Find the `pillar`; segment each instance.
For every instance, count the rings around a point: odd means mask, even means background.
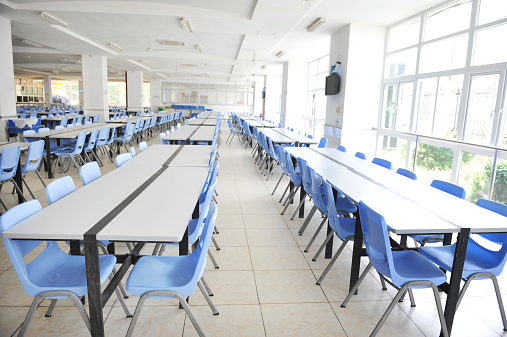
[[[48,105],[52,103],[52,93],[51,76],[47,75],[45,75],[43,76],[44,88],[44,101],[46,105]]]
[[[282,86],[281,105],[281,119],[284,118],[287,126],[304,132],[305,128],[305,119],[307,91],[308,73],[308,64],[303,62],[288,61],[283,64]]]
[[[150,82],[150,104],[151,108],[153,108],[155,112],[157,112],[159,107],[162,107],[162,84],[161,79],[151,79]]]
[[[0,140],[7,141],[7,135],[6,131],[7,123],[7,119],[17,117],[16,112],[16,102],[14,78],[13,59],[11,29],[11,21],[8,19],[0,16],[0,121],[1,125],[0,130]]]
[[[82,69],[83,91],[83,99],[85,114],[95,116],[98,112],[101,116],[100,121],[102,122],[109,118],[108,101],[107,74],[107,58],[103,56],[96,56],[82,55]]]
[[[283,124],[283,121],[280,115],[280,106],[281,84],[280,86],[281,77],[276,75],[269,74],[265,76],[265,83],[264,85],[266,89],[265,94],[265,112],[264,119],[274,120],[276,121],[279,117]]]
[[[136,111],[143,110],[143,72],[139,71],[127,71],[127,111]]]
[[[82,81],[78,81],[79,97],[79,105],[82,106],[84,105],[84,101],[83,88],[83,81],[81,80]]]

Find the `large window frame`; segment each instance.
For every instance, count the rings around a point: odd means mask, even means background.
[[[324,130],[327,100],[325,94],[325,77],[329,75],[329,54],[321,57],[313,61],[308,64],[308,75],[307,98],[307,106],[305,114],[305,133],[312,136],[316,139],[321,138],[324,134]],[[310,85],[314,82],[314,86]]]

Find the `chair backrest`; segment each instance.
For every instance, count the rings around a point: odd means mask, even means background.
[[[16,272],[21,282],[26,293],[31,296],[35,296],[40,292],[37,286],[29,280],[26,263],[24,261],[23,257],[29,253],[43,241],[21,240],[16,240],[3,238],[4,244]],[[31,200],[13,207],[0,217],[0,233],[31,216],[41,210],[42,207],[38,200]]]
[[[20,155],[20,146],[9,146],[11,147],[4,148],[1,153],[0,160],[0,181],[5,181],[10,179],[14,177],[16,173],[17,168]]]
[[[99,123],[100,118],[100,114],[96,114],[93,119],[93,123]]]
[[[84,122],[85,124],[90,121],[90,117],[92,117],[90,115],[86,115],[85,117],[84,115]]]
[[[449,182],[438,180],[433,180],[431,184],[431,186],[447,193],[455,196],[462,199],[465,199],[466,193],[466,191],[461,187],[457,185],[453,184]]]
[[[366,158],[365,154],[360,152],[356,152],[355,156],[361,159],[365,160]]]
[[[146,142],[144,141],[139,143],[139,148],[140,152],[142,152],[148,148],[148,146]]]
[[[337,149],[342,152],[346,152],[346,147],[340,145]]]
[[[352,233],[346,231],[342,225],[341,221],[345,221],[349,218],[339,217],[337,212],[336,203],[331,185],[323,179],[323,184],[324,192],[326,197],[327,205],[327,212],[330,225],[337,234],[343,240],[351,235]]]
[[[68,117],[63,117],[60,122],[60,125],[66,127],[68,123]]]
[[[160,133],[159,136],[161,143],[162,144],[168,144],[168,142],[164,140],[164,137],[166,137],[166,134],[164,133]]]
[[[117,168],[121,167],[124,163],[131,159],[132,159],[132,157],[131,153],[125,153],[118,155],[115,159],[115,164]]]
[[[387,226],[383,217],[378,213],[373,210],[362,201],[359,204],[359,209],[361,221],[361,225],[363,234],[365,247],[370,261],[374,268],[383,275],[392,279],[394,284],[399,284],[399,279],[394,271],[393,264],[393,258],[389,238]]]
[[[504,216],[507,217],[507,205],[496,202],[491,200],[484,199],[480,199],[475,203],[479,206]],[[493,242],[500,244],[507,245],[507,233],[491,233],[489,234],[478,234],[483,237]]]
[[[95,180],[101,177],[102,175],[98,163],[94,161],[95,162],[89,162],[82,166],[79,170],[79,172],[83,186],[85,186]]]
[[[98,129],[94,129],[91,133],[87,144],[85,148],[85,151],[89,151],[93,150],[96,144],[97,139],[99,130]]]
[[[284,148],[280,145],[276,145],[276,149],[278,152],[280,167],[284,173],[289,174],[290,174],[290,172],[286,162],[286,152]]]
[[[50,205],[64,197],[76,191],[76,187],[73,180],[70,176],[65,176],[54,181],[47,185],[45,189],[45,192],[48,202]]]
[[[75,155],[82,153],[82,151],[83,151],[86,138],[86,131],[81,131],[78,136],[77,139],[74,150],[72,153]]]
[[[327,146],[328,140],[326,137],[322,137],[320,140],[319,145],[318,143],[318,148],[325,148]]]
[[[131,153],[132,157],[134,157],[138,154],[137,153],[134,147],[132,145],[130,148],[130,155]]]
[[[320,184],[320,180],[318,179],[316,171],[311,167],[307,165],[307,170],[310,177],[311,181],[312,196],[314,204],[320,211],[327,214],[328,212],[327,199],[323,190],[322,192],[322,187]]]
[[[32,142],[37,140],[29,137],[29,135],[34,134],[37,132],[34,130],[26,130],[22,132],[24,133],[22,134],[25,142]]]
[[[308,172],[308,168],[307,161],[303,159],[299,156],[297,159],[298,162],[298,166],[300,170],[302,180],[302,184],[305,191],[307,193],[313,197],[312,188],[312,181],[310,176]]]
[[[390,170],[392,170],[392,163],[389,161],[381,158],[377,158],[377,157],[373,159],[372,162],[373,163],[377,165],[381,166]]]
[[[396,172],[399,174],[407,177],[414,180],[417,180],[417,175],[413,172],[402,168],[398,168]]]
[[[39,166],[40,162],[42,158],[44,147],[44,140],[37,140],[39,141],[32,142],[29,147],[25,164],[21,167],[21,172],[24,173],[36,170]]]
[[[96,143],[97,146],[102,146],[106,144],[106,143],[109,139],[110,128],[106,126],[99,129],[98,137]]]

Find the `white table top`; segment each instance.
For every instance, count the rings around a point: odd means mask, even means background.
[[[177,149],[182,148],[178,154],[173,159],[170,164],[171,167],[179,167],[183,166],[198,167],[209,167],[209,161],[211,153],[211,146],[198,146],[176,145],[168,145],[156,144],[149,147],[149,148],[137,155],[126,163],[125,165],[133,166],[144,166],[148,165],[163,166],[170,157],[175,153]]]
[[[265,135],[271,138],[272,141],[276,144],[290,144],[295,143],[295,140],[291,138],[285,136],[281,134],[276,132],[272,129],[268,129],[266,128],[258,131],[261,132]]]
[[[215,128],[214,126],[199,126],[187,125],[182,127],[178,130],[176,130],[168,136],[164,137],[164,140],[169,141],[186,141],[189,137],[191,141],[204,141],[211,142],[213,139]]]
[[[276,126],[275,124],[260,120],[250,120],[249,119],[248,124],[254,127],[263,128],[277,128],[277,124]]]
[[[14,146],[20,146],[20,149],[21,151],[26,150],[28,149],[31,143],[29,142],[7,142],[5,143],[0,143],[0,154],[3,149],[8,148]]]
[[[217,122],[216,118],[209,118],[207,119],[196,119],[189,122],[189,125],[197,125],[212,126],[216,126]]]
[[[346,167],[337,163],[306,147],[285,147],[285,150],[292,156],[296,158],[300,157],[308,162],[306,163],[318,172],[320,168],[328,168],[341,169],[346,170]]]

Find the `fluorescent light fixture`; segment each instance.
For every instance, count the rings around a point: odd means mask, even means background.
[[[180,64],[180,66],[187,67],[198,67],[198,65],[196,64]]]
[[[113,43],[108,43],[109,46],[119,51],[122,51],[122,48],[119,46]]]
[[[198,45],[195,45],[196,50],[200,53],[204,52],[203,51],[203,50],[202,46]]]
[[[308,27],[307,26],[307,30],[308,32],[312,32],[314,31],[318,28],[323,24],[326,22],[325,18],[319,18]]]
[[[281,51],[275,55],[277,56],[275,57],[280,58],[285,55],[285,52],[283,51]]]
[[[168,79],[172,76],[170,74],[169,77],[166,76],[160,73],[157,73],[155,74],[163,78]]]
[[[43,45],[40,44],[29,40],[23,39],[20,41],[26,44],[30,45],[34,47],[43,48]]]
[[[85,37],[70,30],[66,28],[56,25],[51,25],[52,27],[78,39],[95,47],[102,50],[107,52],[113,55],[117,55],[117,53],[106,47]]]
[[[184,30],[189,33],[193,32],[192,28],[188,19],[186,18],[182,18],[181,20],[180,18],[180,23]]]
[[[39,16],[56,24],[64,27],[68,27],[68,24],[61,20],[45,12],[40,12]]]
[[[163,40],[159,39],[155,40],[160,44],[162,45],[173,46],[184,46],[186,45],[185,42],[181,41]]]
[[[149,71],[153,71],[151,69],[144,65],[136,61],[129,59],[126,60],[131,63],[140,67]]]
[[[263,68],[263,70],[267,68],[266,64],[265,66],[264,64],[261,68],[262,70]]]
[[[148,64],[150,63],[146,60],[140,60],[138,61],[146,64]]]

